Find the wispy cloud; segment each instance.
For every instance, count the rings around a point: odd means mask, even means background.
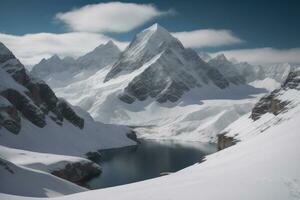
[[[149,21],[154,18],[173,13],[175,12],[171,10],[166,11],[162,11],[158,9],[154,6],[150,4],[123,3],[119,2],[110,2],[108,3],[103,3],[87,5],[83,7],[72,10],[68,12],[60,13],[56,14],[56,19],[60,20],[69,26],[72,30],[76,31],[97,32],[127,32]]]
[[[264,64],[285,63],[300,63],[300,48],[283,49],[269,48],[256,48],[254,49],[241,49],[225,51],[220,52],[213,54],[216,55],[222,53],[227,57],[230,58],[235,58],[240,61],[246,61],[255,64]]]
[[[66,56],[72,56],[76,57],[84,54],[90,51],[98,45],[106,42],[109,40],[113,40],[122,50],[129,43],[125,42],[120,42],[113,39],[107,36],[101,34],[80,32],[74,32],[70,33],[57,34],[47,33],[27,34],[22,36],[18,36],[6,34],[0,34],[0,41],[4,43],[17,57],[23,64],[28,65],[32,65],[37,63],[43,58],[47,58],[53,55],[53,54],[57,54],[63,57]]]
[[[179,39],[186,47],[196,48],[211,47],[216,47],[230,45],[238,44],[243,42],[243,40],[234,35],[230,30],[225,30],[205,29],[199,29],[201,30],[188,31],[172,33],[175,37]]]

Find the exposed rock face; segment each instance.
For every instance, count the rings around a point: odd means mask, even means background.
[[[76,163],[70,163],[66,165],[63,169],[51,172],[54,175],[69,181],[75,183],[79,185],[84,185],[84,183],[90,179],[95,177],[101,174],[101,168],[99,168],[99,166],[95,164],[90,162],[86,163],[82,163],[78,162]]]
[[[286,89],[295,89],[300,90],[300,71],[295,71],[290,73],[288,74],[290,75],[288,75],[286,80],[283,85],[283,88]]]
[[[45,114],[31,101],[25,96],[18,91],[13,89],[7,89],[3,91],[0,94],[1,95],[8,100],[11,104],[15,106],[18,111],[22,113],[22,115],[30,121],[37,126],[41,128],[45,126],[46,125],[45,118]]]
[[[2,126],[11,132],[15,134],[16,134],[20,131],[21,127],[21,123],[20,125],[21,119],[19,113],[16,108],[9,103],[4,97],[0,96],[0,128]]]
[[[68,104],[67,102],[61,99],[60,99],[57,105],[59,110],[60,110],[63,117],[69,121],[74,125],[82,129],[84,126],[84,120],[77,115]]]
[[[275,90],[270,94],[261,98],[258,103],[256,103],[253,109],[250,117],[254,120],[255,120],[259,119],[262,115],[269,112],[270,113],[274,113],[272,114],[276,115],[283,111],[285,107],[289,102],[285,101],[280,101],[282,100],[277,99],[277,97],[279,90]]]
[[[41,128],[46,126],[46,117],[47,115],[58,124],[62,126],[64,118],[76,126],[82,129],[84,126],[84,120],[76,114],[66,102],[58,99],[54,93],[47,84],[28,75],[24,67],[6,47],[0,42],[0,73],[2,79],[6,79],[0,83],[0,125],[16,135],[21,130],[21,121],[23,117],[30,121],[35,125]]]
[[[194,88],[209,84],[214,85],[222,89],[227,87],[229,83],[218,70],[210,66],[201,59],[194,50],[184,48],[180,41],[172,36],[168,31],[156,24],[138,34],[125,51],[121,54],[120,58],[112,67],[110,71],[105,78],[105,82],[109,81],[120,76],[138,72],[119,95],[119,99],[130,104],[137,100],[142,101],[148,98],[154,98],[157,102],[162,103],[169,101],[174,102],[178,101],[184,93]]]
[[[223,134],[219,134],[218,137],[218,150],[221,150],[229,147],[235,144],[236,144],[237,141],[232,137],[226,136],[226,133],[221,133]]]
[[[286,110],[286,106],[291,102],[285,101],[283,101],[279,98],[281,94],[284,90],[293,89],[300,90],[300,71],[293,71],[295,72],[290,72],[281,88],[273,91],[268,95],[265,96],[261,98],[259,102],[255,105],[253,109],[250,117],[254,120],[255,120],[259,119],[262,115],[269,112],[275,115],[277,115],[282,112]]]

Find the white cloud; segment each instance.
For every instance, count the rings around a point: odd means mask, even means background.
[[[152,5],[148,4],[122,3],[120,2],[111,2],[107,3],[103,3],[87,5],[83,7],[75,9],[71,11],[63,13],[58,13],[55,18],[65,23],[73,30],[77,31],[98,32],[127,32],[147,22],[156,17],[162,16],[168,14],[173,13],[173,10],[165,11],[161,11]]]
[[[43,58],[47,58],[55,54],[63,57],[66,56],[72,56],[76,57],[84,54],[93,49],[100,44],[112,40],[123,50],[127,46],[128,42],[120,42],[101,34],[91,33],[77,32],[68,33],[58,34],[47,33],[27,34],[22,36],[18,36],[6,34],[0,34],[0,41],[4,43],[17,57],[25,65],[32,65],[37,63]]]
[[[255,64],[264,64],[285,63],[300,63],[300,48],[283,49],[267,48],[257,48],[253,49],[243,49],[224,51],[212,54],[215,55],[222,53],[224,53],[225,56],[229,58],[235,58],[240,61],[246,61]]]
[[[201,30],[197,30],[186,32],[181,32],[171,33],[182,42],[184,46],[193,48],[214,47],[229,45],[238,44],[243,42],[244,41],[237,37],[229,30],[225,30],[205,29],[199,29]]]

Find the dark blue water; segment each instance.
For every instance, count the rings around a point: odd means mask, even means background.
[[[101,152],[103,157],[102,161],[99,163],[102,167],[103,172],[100,176],[93,179],[87,185],[92,189],[96,189],[131,183],[160,176],[164,172],[175,172],[189,166],[201,161],[204,157],[204,156],[212,153],[216,151],[216,145],[212,144],[206,144],[194,142],[190,143],[160,142],[149,140],[142,140],[140,144],[136,147],[114,150],[108,150]]]

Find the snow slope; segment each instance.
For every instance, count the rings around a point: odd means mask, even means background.
[[[37,170],[45,172],[50,173],[57,170],[63,169],[67,164],[72,163],[81,163],[83,164],[88,163],[92,163],[91,161],[84,158],[69,156],[52,154],[40,153],[29,151],[12,148],[7,147],[0,145],[0,157],[5,160],[13,163],[16,165],[18,165]],[[93,164],[96,166],[95,162]],[[97,165],[97,167],[99,167],[100,168],[101,167]]]
[[[85,191],[86,189],[59,178],[50,174],[52,171],[63,169],[67,164],[74,163],[90,163],[92,162],[83,158],[50,154],[45,154],[27,151],[5,147],[0,145],[0,177],[1,175],[0,191],[4,193],[34,197],[48,197],[65,195]],[[26,182],[30,180],[30,183]]]
[[[77,107],[74,107],[56,96],[46,83],[27,74],[25,68],[13,54],[0,42],[0,79],[1,77],[0,87],[0,145],[21,149],[39,152],[78,156],[85,156],[86,153],[101,149],[121,147],[135,144],[135,142],[127,138],[126,134],[130,131],[127,127],[121,126],[109,125],[94,121],[88,113]]]
[[[139,200],[145,200],[154,199],[158,200],[173,199],[198,199],[200,198],[214,200],[224,199],[241,200],[250,200],[254,199],[259,200],[295,200],[300,198],[300,175],[299,171],[300,165],[299,155],[300,137],[298,129],[300,119],[299,88],[292,88],[280,90],[277,97],[281,99],[291,101],[286,110],[276,115],[269,113],[262,114],[259,119],[254,122],[248,118],[242,118],[235,123],[230,130],[234,135],[240,135],[241,142],[224,150],[218,152],[207,157],[203,163],[197,164],[170,175],[136,183],[115,187],[79,193],[56,198],[56,200],[88,200],[99,199],[99,197],[104,199]],[[0,199],[13,200],[27,200],[28,198],[9,195],[1,194]],[[260,124],[258,129],[255,123]],[[273,122],[269,124],[270,118]],[[294,79],[300,83],[299,79]]]
[[[51,174],[25,167],[20,165],[16,165],[10,162],[0,159],[0,168],[1,182],[0,184],[1,192],[8,194],[11,194],[23,196],[48,197],[58,196],[80,192],[86,191],[86,189],[59,178],[52,175]],[[1,200],[6,198],[0,197]],[[28,198],[32,200],[32,197]]]

